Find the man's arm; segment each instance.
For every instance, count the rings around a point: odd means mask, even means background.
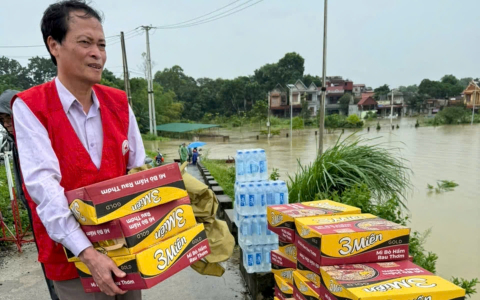
[[[64,190],[60,183],[62,177],[60,171],[59,163],[50,141],[47,130],[44,127],[28,107],[21,99],[17,99],[14,103],[13,108],[17,146],[21,169],[25,186],[32,199],[37,205],[37,213],[51,239],[63,245],[70,250],[73,254],[77,256],[84,250],[92,245],[80,227],[78,223],[69,209],[67,200],[64,194]]]
[[[127,168],[129,170],[144,165],[146,156],[142,138],[140,133],[136,119],[133,111],[129,105],[129,119],[128,138],[130,150],[129,155],[129,160]]]

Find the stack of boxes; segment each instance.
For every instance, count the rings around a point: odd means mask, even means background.
[[[290,298],[306,300],[315,299],[331,300],[338,299],[415,299],[423,300],[432,299],[463,299],[465,291],[451,283],[432,274],[409,261],[408,248],[410,228],[382,219],[370,214],[361,214],[360,209],[326,200],[303,203],[268,207],[269,228],[279,234],[279,239],[294,245],[297,253],[296,270],[293,263],[284,253],[276,251],[271,252],[272,270],[275,274],[275,281],[281,282],[275,286],[275,296],[281,300]],[[323,213],[315,214],[314,208],[327,210]],[[292,289],[281,288],[283,282],[290,285]]]
[[[210,254],[210,249],[203,224],[197,224],[178,165],[175,163],[105,181],[78,189],[66,192],[66,196],[71,210],[89,239],[97,250],[112,258],[118,267],[127,274],[124,278],[114,278],[115,283],[123,290],[147,289],[159,283],[195,262]],[[100,290],[87,267],[66,248],[67,261],[74,262],[79,274],[85,292],[99,292]]]
[[[322,200],[300,203],[268,206],[267,211],[268,229],[279,235],[279,249],[271,252],[272,271],[274,274],[276,284],[275,287],[275,296],[281,299],[286,299],[292,297],[293,291],[294,273],[297,269],[299,252],[296,244],[295,221],[300,218],[330,215],[351,214],[360,213],[360,209],[332,201],[328,200]],[[305,268],[301,267],[304,277],[315,279],[315,273]],[[290,289],[284,287],[288,285]]]

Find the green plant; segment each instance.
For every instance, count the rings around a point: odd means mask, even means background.
[[[431,191],[435,190],[436,193],[441,193],[451,191],[453,191],[454,188],[458,186],[458,184],[453,181],[445,180],[438,180],[437,183],[437,187],[433,188],[435,187],[427,183],[427,188]]]
[[[381,127],[378,121],[377,123],[376,130],[381,130]]]
[[[146,141],[169,141],[170,139],[170,138],[158,136],[155,135],[150,133],[146,133],[148,134],[142,134],[142,139]]]
[[[363,126],[363,122],[356,114],[352,114],[346,118],[346,121],[348,125],[348,127],[352,127],[353,128],[358,127],[362,127]]]
[[[302,166],[299,160],[300,171],[290,178],[289,191],[290,202],[297,202],[313,200],[318,193],[338,191],[340,195],[345,189],[350,188],[358,184],[365,184],[372,193],[372,197],[380,201],[385,201],[397,196],[399,202],[403,205],[406,194],[411,188],[409,175],[411,171],[405,165],[405,160],[395,154],[397,148],[387,148],[382,144],[371,144],[372,140],[359,138],[352,134],[343,141],[339,138],[334,146],[328,149],[310,165]]]
[[[273,168],[272,172],[270,176],[270,180],[278,180],[280,176],[279,172],[277,171],[280,171],[276,168]]]
[[[477,278],[475,278],[471,280],[470,281],[463,278],[452,277],[451,281],[458,286],[466,290],[466,295],[469,297],[473,296],[472,295],[477,293],[475,286],[479,283],[479,279]]]
[[[298,117],[294,117],[292,121],[292,128],[295,129],[303,129],[304,127],[304,120],[300,117],[296,116]]]
[[[272,136],[276,135],[280,135],[280,130],[276,130],[272,129],[271,128],[270,133]],[[262,130],[259,132],[263,135],[268,135],[268,130]]]
[[[213,160],[208,158],[208,153],[203,156],[202,160],[202,164],[207,168],[218,183],[223,189],[225,194],[231,197],[232,201],[234,201],[234,195],[235,173],[235,169],[234,165],[225,163],[225,160]]]
[[[431,272],[434,273],[436,272],[436,263],[439,257],[435,253],[431,252],[427,252],[424,247],[427,238],[431,232],[431,228],[422,233],[416,231],[411,234],[409,244],[409,253],[412,255],[414,263]]]

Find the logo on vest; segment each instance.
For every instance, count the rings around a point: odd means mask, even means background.
[[[122,154],[125,155],[129,150],[129,144],[128,140],[124,140],[122,144]]]

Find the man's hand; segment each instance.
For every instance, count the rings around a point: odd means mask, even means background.
[[[99,287],[102,292],[109,296],[114,296],[118,294],[124,294],[127,292],[120,289],[113,281],[112,272],[118,277],[122,278],[126,276],[126,274],[118,268],[115,264],[112,259],[107,256],[96,251],[93,247],[89,247],[80,253],[79,257],[82,262],[87,266],[91,273],[95,281]]]

